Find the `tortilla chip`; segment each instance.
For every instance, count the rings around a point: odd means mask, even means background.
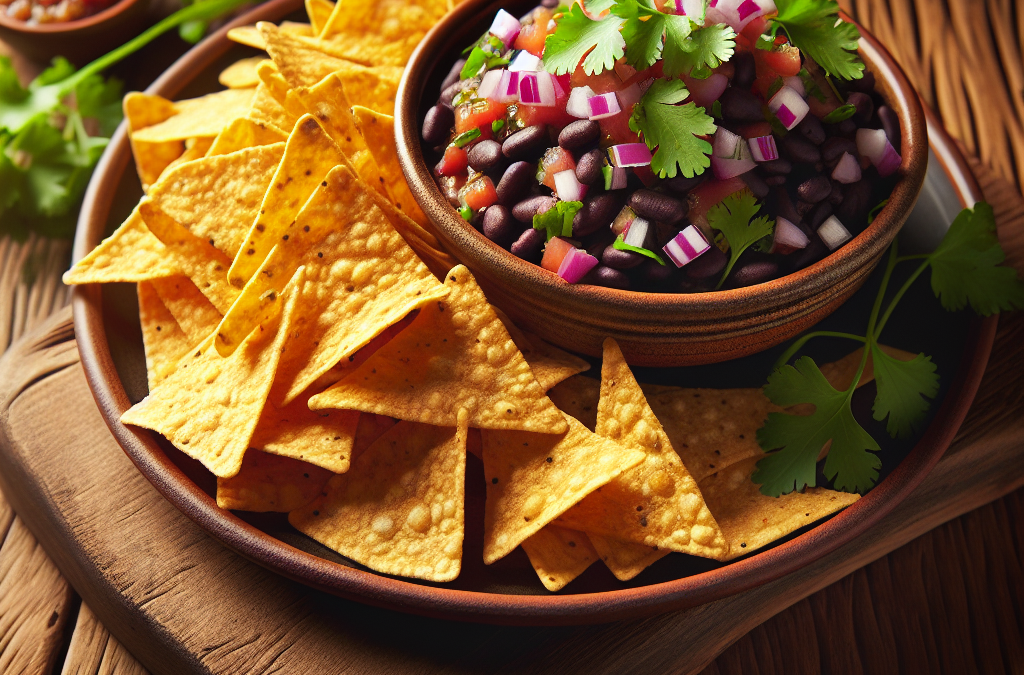
[[[185,150],[180,156],[170,163],[160,175],[162,177],[179,165],[205,157],[216,138],[210,137],[196,138],[186,139],[185,144]]]
[[[226,283],[226,271],[230,263],[228,258],[210,243],[197,237],[145,198],[139,205],[138,209],[150,231],[166,246],[168,256],[173,259],[178,272],[188,277],[210,301],[219,312],[225,313],[239,293]]]
[[[720,560],[729,548],[697,486],[674,450],[658,419],[648,405],[640,388],[614,339],[608,337],[604,343],[601,390],[596,433],[619,443],[621,448],[641,449],[645,456],[643,463],[623,473],[599,490],[592,493],[558,519],[558,524],[601,536]]]
[[[824,376],[834,388],[840,391],[848,389],[859,366],[864,348],[860,348],[837,361],[820,365],[820,370]],[[906,351],[884,345],[879,345],[880,349],[886,354],[901,361],[912,361],[918,355]],[[873,361],[870,354],[857,386],[860,387],[874,380]]]
[[[311,407],[353,409],[442,426],[451,426],[459,410],[464,408],[470,413],[470,424],[476,428],[528,430],[551,434],[564,432],[566,427],[561,414],[545,395],[504,326],[494,313],[472,275],[461,264],[449,272],[444,286],[452,291],[445,300],[424,306],[410,325],[343,380],[310,400]]]
[[[290,327],[305,272],[300,269],[286,295],[285,307],[279,315],[259,328],[228,358],[221,357],[210,342],[205,343],[178,364],[177,369],[145,398],[122,415],[121,422],[150,429],[159,433],[183,452],[202,463],[219,478],[237,475],[270,390]]]
[[[591,432],[573,418],[563,414],[569,429],[561,435],[516,431],[482,430],[484,472],[487,483],[487,496],[485,508],[484,563],[490,564],[503,557],[592,492],[644,460],[644,452],[638,449],[625,447]]]
[[[380,208],[403,237],[439,279],[443,279],[448,271],[458,263],[444,248],[432,233],[432,224],[429,231],[414,221],[407,215],[395,207],[384,193],[383,184],[383,178],[379,178],[381,190],[375,192],[374,196]],[[360,155],[369,155],[368,151],[362,151],[354,156],[353,163],[357,165],[360,160]],[[372,166],[376,172],[376,164],[370,156],[369,160]],[[362,178],[362,169],[358,169]]]
[[[307,15],[310,21],[312,36],[319,36],[319,35],[334,9],[335,3],[330,0],[305,0],[305,7]]]
[[[290,513],[289,522],[302,532],[334,550],[378,572],[441,582],[454,580],[460,573],[464,525],[465,456],[468,415],[460,413],[457,428],[447,428],[404,422],[396,425],[353,462],[349,472],[332,478],[321,496],[309,505]]]
[[[149,283],[178,325],[188,337],[190,347],[200,343],[213,333],[220,321],[221,315],[188,277],[181,275],[151,280]]]
[[[161,122],[139,130],[135,135],[138,141],[157,142],[166,142],[207,136],[214,137],[222,130],[227,123],[238,117],[244,116],[252,105],[254,89],[228,89],[193,99],[175,102],[178,113]]]
[[[365,66],[358,63],[347,61],[335,71],[341,80],[348,96],[351,101],[383,115],[394,115],[397,92],[404,68],[392,66]]]
[[[303,396],[281,409],[269,404],[264,409],[249,444],[266,452],[299,460],[324,468],[333,473],[343,473],[348,470],[360,412],[346,410],[313,411],[308,408],[308,396]]]
[[[282,135],[287,136],[291,131],[297,121],[296,117],[286,110],[273,96],[262,81],[256,88],[252,103],[246,116],[258,123],[281,131]]]
[[[600,381],[593,378],[580,375],[574,375],[550,389],[547,394],[559,409],[577,419],[589,430],[594,431],[596,427],[597,413],[600,396]]]
[[[385,433],[398,423],[390,417],[368,413],[360,413],[354,442],[351,455],[351,461],[354,461]]]
[[[243,26],[234,28],[228,31],[227,37],[234,42],[260,50],[266,50],[266,44],[260,32],[256,26]],[[290,21],[282,21],[279,27],[280,31],[287,35],[302,37],[311,37],[315,35],[310,24]]]
[[[312,116],[306,115],[298,122],[289,138],[280,162],[258,209],[253,211],[254,218],[245,241],[240,247],[228,273],[229,284],[241,289],[256,272],[317,187],[335,166],[346,163],[346,159],[323,129]]]
[[[446,0],[380,0],[370,3],[353,0],[339,0],[320,36],[325,43],[325,49],[330,49],[335,55],[361,62],[373,61],[369,65],[385,65],[404,66],[419,43],[430,29],[449,10]]]
[[[594,535],[590,539],[600,558],[617,579],[621,581],[628,581],[634,578],[653,563],[671,553],[670,549],[665,549]]]
[[[502,321],[516,345],[523,354],[539,384],[546,391],[563,381],[577,374],[590,369],[590,364],[586,361],[545,342],[538,336],[524,332],[499,308],[494,307],[494,311]]]
[[[68,285],[95,283],[136,282],[182,274],[167,247],[148,229],[137,207],[123,224],[63,275],[63,282]]]
[[[254,88],[259,84],[260,79],[257,73],[257,66],[267,58],[261,56],[255,56],[238,60],[222,71],[218,76],[218,80],[221,85],[228,88],[239,89]]]
[[[191,341],[162,302],[149,282],[139,282],[137,289],[140,319],[147,367],[148,384],[151,391],[160,382],[173,372],[180,358],[186,354],[196,343]]]
[[[301,101],[286,80],[282,77],[275,64],[269,60],[264,60],[257,69],[257,74],[270,93],[284,108],[289,114],[298,118],[307,113]]]
[[[398,155],[394,127],[394,118],[358,105],[351,108],[358,128],[384,179],[385,185],[395,207],[423,226],[429,225],[429,221],[413,196],[398,161]]]
[[[124,98],[123,103],[124,114],[128,126],[129,138],[138,174],[144,190],[151,184],[156,181],[165,168],[186,150],[182,140],[157,143],[143,141],[135,137],[135,133],[141,129],[161,123],[177,114],[178,110],[174,103],[159,96],[130,91]]]
[[[251,448],[246,451],[240,470],[235,476],[217,479],[217,490],[216,497],[218,506],[224,509],[257,512],[278,512],[285,513],[304,506],[314,500],[334,474],[327,470],[299,460],[267,453]]]
[[[702,479],[699,485],[706,501],[730,544],[729,552],[724,559],[729,560],[752,552],[826,516],[833,514],[858,500],[861,495],[834,491],[820,487],[808,487],[802,492],[793,492],[776,498],[761,494],[760,487],[750,479],[761,457],[750,457]]]
[[[585,571],[599,556],[585,533],[557,526],[552,524],[545,527],[522,542],[522,546],[540,580],[547,590],[554,592],[558,591]]]
[[[183,164],[168,171],[151,188],[148,194],[149,201],[200,239],[206,240],[229,258],[234,258],[245,241],[246,235],[258,215],[266,194],[285,152],[284,143],[249,148],[225,155],[216,155]]]
[[[321,50],[318,41],[288,35],[271,22],[259,22],[257,26],[266,43],[266,49],[285,80],[292,88],[313,86],[338,69],[346,65],[345,61],[329,55]]]
[[[207,153],[208,157],[228,154],[248,148],[282,143],[287,140],[287,134],[267,123],[259,122],[249,118],[237,118],[226,127],[222,131],[215,139]]]

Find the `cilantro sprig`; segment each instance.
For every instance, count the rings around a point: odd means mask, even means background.
[[[729,245],[729,260],[716,287],[720,289],[739,257],[746,249],[773,233],[775,222],[766,215],[755,218],[761,206],[753,195],[747,188],[727,197],[709,210],[707,216],[709,225],[713,228],[721,231]]]
[[[780,27],[784,30],[791,43],[823,68],[827,74],[850,80],[863,78],[864,63],[856,56],[857,45],[860,35],[855,25],[840,20],[838,16],[839,5],[835,0],[776,0],[778,15],[769,20],[773,34]]]
[[[575,215],[582,207],[582,201],[559,201],[553,207],[542,213],[533,216],[533,228],[546,231],[546,241],[558,236],[572,237],[572,228]]]
[[[652,170],[662,178],[671,177],[681,173],[688,178],[701,173],[710,165],[711,144],[698,136],[713,134],[717,128],[712,118],[692,102],[678,105],[689,93],[682,81],[658,79],[654,81],[634,107],[628,126],[635,132],[641,134],[646,145],[654,152],[651,165]]]
[[[574,72],[581,61],[585,72],[591,75],[613,68],[615,61],[624,55],[625,41],[620,31],[624,23],[622,19],[611,13],[598,20],[591,19],[578,3],[559,19],[556,30],[545,39],[544,66],[552,73],[558,75]]]
[[[1002,311],[1024,308],[1024,285],[1011,268],[1001,266],[1005,256],[997,241],[993,211],[987,203],[981,202],[957,215],[939,246],[930,254],[900,256],[894,241],[864,336],[821,331],[804,334],[780,357],[764,391],[769,400],[782,407],[811,403],[815,411],[809,415],[771,413],[758,434],[759,445],[769,454],[759,462],[752,478],[764,495],[777,496],[815,485],[815,467],[821,450],[830,443],[823,473],[840,490],[862,492],[875,485],[880,465],[878,442],[854,419],[850,404],[869,357],[872,361],[877,390],[872,410],[874,420],[885,421],[888,434],[894,438],[908,438],[923,426],[931,398],[938,394],[939,382],[936,365],[923,353],[906,362],[886,354],[878,345],[882,332],[904,294],[925,271],[931,269],[931,288],[946,310],[960,310],[969,304],[977,313],[987,316]],[[846,390],[835,390],[811,358],[803,356],[792,365],[786,365],[809,340],[818,337],[837,337],[861,342],[865,347],[855,375]],[[920,260],[918,267],[885,305],[888,286],[897,264]]]

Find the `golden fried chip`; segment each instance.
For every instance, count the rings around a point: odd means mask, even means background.
[[[259,22],[257,26],[266,43],[266,49],[283,77],[292,88],[313,86],[338,69],[346,65],[344,61],[321,51],[319,42],[310,39],[288,35],[277,26],[268,22]]]
[[[826,516],[833,514],[858,500],[861,495],[834,491],[820,487],[808,487],[802,492],[793,492],[776,498],[761,494],[760,487],[750,479],[761,456],[747,458],[701,480],[699,486],[711,510],[730,544],[730,548],[725,560],[730,560],[756,550]]]
[[[137,140],[151,142],[166,142],[207,136],[214,137],[231,121],[237,117],[244,116],[252,105],[254,89],[227,89],[197,98],[175,102],[178,113],[161,122],[137,131],[135,135]]]
[[[171,277],[153,279],[149,283],[178,325],[188,337],[191,347],[211,336],[219,323],[222,316],[189,278],[183,275],[176,275]]]
[[[597,413],[600,396],[600,381],[593,378],[580,375],[575,375],[549,389],[548,395],[559,409],[577,419],[587,428],[592,431],[596,428]]]
[[[251,446],[273,454],[292,458],[313,464],[335,473],[342,473],[348,470],[360,413],[348,410],[313,411],[308,408],[308,395],[299,398],[282,409],[270,404],[265,407],[250,442]]]
[[[590,364],[586,361],[545,342],[537,336],[519,329],[509,317],[500,308],[494,307],[494,311],[502,321],[516,345],[526,358],[537,381],[545,391],[579,373],[589,370]]]
[[[628,582],[653,563],[671,553],[670,549],[665,549],[594,535],[590,539],[600,558],[617,579]]]
[[[253,211],[254,217],[246,238],[239,248],[228,274],[229,283],[241,289],[254,275],[300,210],[331,169],[347,161],[336,145],[312,116],[306,115],[298,122],[289,138],[282,157],[258,209]]]
[[[283,143],[287,140],[287,135],[277,128],[265,122],[258,122],[249,118],[237,118],[222,130],[214,140],[213,144],[207,152],[207,156],[225,155],[248,148]]]
[[[206,156],[215,139],[214,137],[203,137],[197,138],[185,139],[185,151],[180,156],[170,163],[160,175],[162,177],[179,165],[199,159]]]
[[[357,105],[352,108],[358,129],[365,140],[368,148],[381,172],[387,190],[392,199],[394,206],[422,226],[428,225],[429,221],[414,198],[399,164],[394,128],[394,118]]]
[[[258,123],[280,131],[285,137],[289,134],[297,121],[297,117],[288,112],[272,95],[266,85],[261,82],[256,88],[252,103],[246,116]]]
[[[353,0],[339,0],[320,37],[336,55],[362,62],[372,61],[371,65],[384,65],[404,66],[419,43],[430,29],[449,10],[446,0],[380,0],[370,3]]]
[[[554,592],[558,591],[588,568],[599,556],[585,533],[550,524],[522,542],[522,546],[539,578],[547,590]]]
[[[362,454],[381,436],[398,423],[395,419],[386,416],[369,413],[360,413],[350,461],[354,461]]]
[[[449,272],[444,285],[451,291],[445,300],[424,306],[411,324],[344,379],[310,400],[310,407],[354,409],[443,426],[451,426],[459,409],[468,409],[471,425],[478,428],[531,430],[550,434],[563,432],[566,428],[562,416],[537,383],[529,367],[468,270],[460,265]]]
[[[308,505],[289,514],[289,522],[305,534],[347,557],[378,572],[435,581],[452,581],[460,573],[464,525],[465,454],[468,416],[461,412],[456,429],[402,422],[396,425],[353,462],[349,472],[331,478],[321,496]]]
[[[267,58],[261,56],[255,56],[241,59],[224,69],[218,76],[219,83],[228,88],[239,89],[254,88],[259,84],[260,79],[257,73],[257,66]]]
[[[260,50],[266,50],[266,44],[260,32],[256,26],[242,26],[229,30],[227,36],[231,41]],[[283,33],[290,36],[311,37],[315,35],[310,24],[288,21],[283,21],[278,28]]]
[[[269,60],[264,60],[257,69],[257,73],[261,81],[270,93],[289,114],[297,118],[301,117],[306,111],[301,101],[288,83],[281,75],[273,61]]]
[[[556,521],[560,525],[585,531],[590,534],[721,560],[729,548],[720,529],[704,501],[696,483],[684,466],[650,407],[614,339],[608,337],[604,343],[601,390],[596,429],[597,434],[618,442],[623,449],[641,449],[646,456],[642,464],[623,473],[599,490],[590,494]]]
[[[178,110],[174,103],[159,96],[135,92],[131,92],[124,97],[123,108],[129,132],[129,138],[138,174],[144,190],[157,179],[164,169],[185,151],[183,140],[174,140],[166,142],[146,142],[135,137],[135,133],[141,129],[161,123],[177,114]]]
[[[335,3],[330,0],[305,0],[305,7],[307,15],[310,21],[312,37],[320,36],[319,35],[334,9]]]
[[[300,87],[292,90],[306,111],[317,119],[342,151],[349,156],[356,171],[365,181],[376,189],[383,190],[383,180],[371,156],[365,152],[366,144],[356,127],[349,103],[338,75],[333,73],[311,87]],[[362,151],[370,159],[369,166],[361,166],[364,162],[356,161],[356,154]]]
[[[503,557],[592,492],[644,460],[644,452],[638,449],[625,447],[591,432],[573,418],[563,415],[569,430],[561,435],[520,431],[482,430],[483,460],[487,491],[485,510],[484,563],[490,564]]]
[[[288,512],[306,505],[318,496],[328,481],[334,474],[327,470],[299,460],[267,453],[251,448],[246,451],[240,470],[235,476],[217,479],[217,505],[224,509],[257,512]]]
[[[148,382],[150,390],[154,388],[174,370],[180,358],[186,354],[196,343],[191,341],[174,319],[150,284],[150,282],[139,282],[137,287],[140,319],[147,367]]]
[[[93,283],[136,282],[181,274],[170,251],[148,228],[136,208],[121,226],[63,275],[63,283],[70,285]]]
[[[206,240],[229,258],[235,257],[245,240],[248,232],[258,215],[265,196],[285,152],[285,143],[245,148],[231,154],[210,156],[177,166],[164,173],[160,180],[153,184],[147,196],[149,201],[200,239]]]
[[[229,477],[238,473],[244,455],[266,402],[288,334],[305,271],[300,270],[288,291],[284,309],[279,315],[253,332],[243,345],[227,358],[221,357],[209,341],[178,363],[177,369],[145,398],[120,416],[123,423],[150,429],[162,435],[183,452],[199,461],[218,477]]]
[[[401,78],[404,72],[404,68],[392,66],[365,66],[358,63],[345,61],[343,65],[335,71],[341,80],[347,95],[352,102],[384,115],[394,115],[396,95]]]
[[[820,369],[823,375],[835,389],[842,391],[848,389],[859,366],[864,348],[860,348],[837,361],[821,365]],[[879,345],[880,349],[886,354],[900,361],[910,361],[916,358],[917,354],[884,345]],[[860,387],[874,380],[873,359],[869,356],[857,386]]]

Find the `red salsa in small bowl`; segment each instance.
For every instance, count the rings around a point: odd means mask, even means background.
[[[73,21],[96,14],[116,4],[119,0],[0,0],[0,10],[7,18],[24,22],[30,25],[62,23]]]

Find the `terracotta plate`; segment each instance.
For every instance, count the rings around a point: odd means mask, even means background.
[[[598,564],[557,595],[545,592],[520,550],[491,567],[481,564],[483,470],[473,457],[468,466],[467,529],[463,573],[455,583],[445,585],[414,582],[368,572],[291,529],[282,515],[233,514],[215,506],[213,478],[192,461],[150,432],[120,425],[121,413],[148,393],[134,285],[77,287],[74,298],[75,325],[83,362],[95,399],[113,434],[137,467],[169,501],[227,546],[263,566],[308,585],[343,597],[398,610],[453,619],[502,623],[547,624],[602,622],[698,605],[748,589],[799,569],[861,534],[910,493],[948,447],[977,390],[994,337],[996,321],[943,312],[926,284],[918,283],[885,333],[885,343],[933,355],[944,384],[929,427],[915,443],[892,442],[873,422],[867,426],[882,443],[883,476],[878,486],[845,512],[799,532],[771,548],[725,565],[681,555],[667,556],[629,583],[620,583]],[[949,137],[934,123],[929,125],[932,153],[924,192],[902,236],[907,247],[933,246],[962,204],[979,200],[981,192]],[[141,195],[123,126],[116,134],[93,179],[83,208],[75,248],[77,261],[120,223]],[[218,69],[253,51],[228,43],[223,30],[188,53],[149,89],[167,97],[188,97],[215,89]],[[779,349],[727,363],[681,369],[637,369],[641,381],[690,386],[733,387],[762,385]],[[877,275],[840,310],[821,323],[821,328],[862,332],[878,280]],[[237,23],[282,19],[301,8],[301,0],[275,0],[257,8]],[[820,361],[841,357],[850,346],[825,339],[808,352]],[[870,423],[870,386],[854,398],[862,419]]]

